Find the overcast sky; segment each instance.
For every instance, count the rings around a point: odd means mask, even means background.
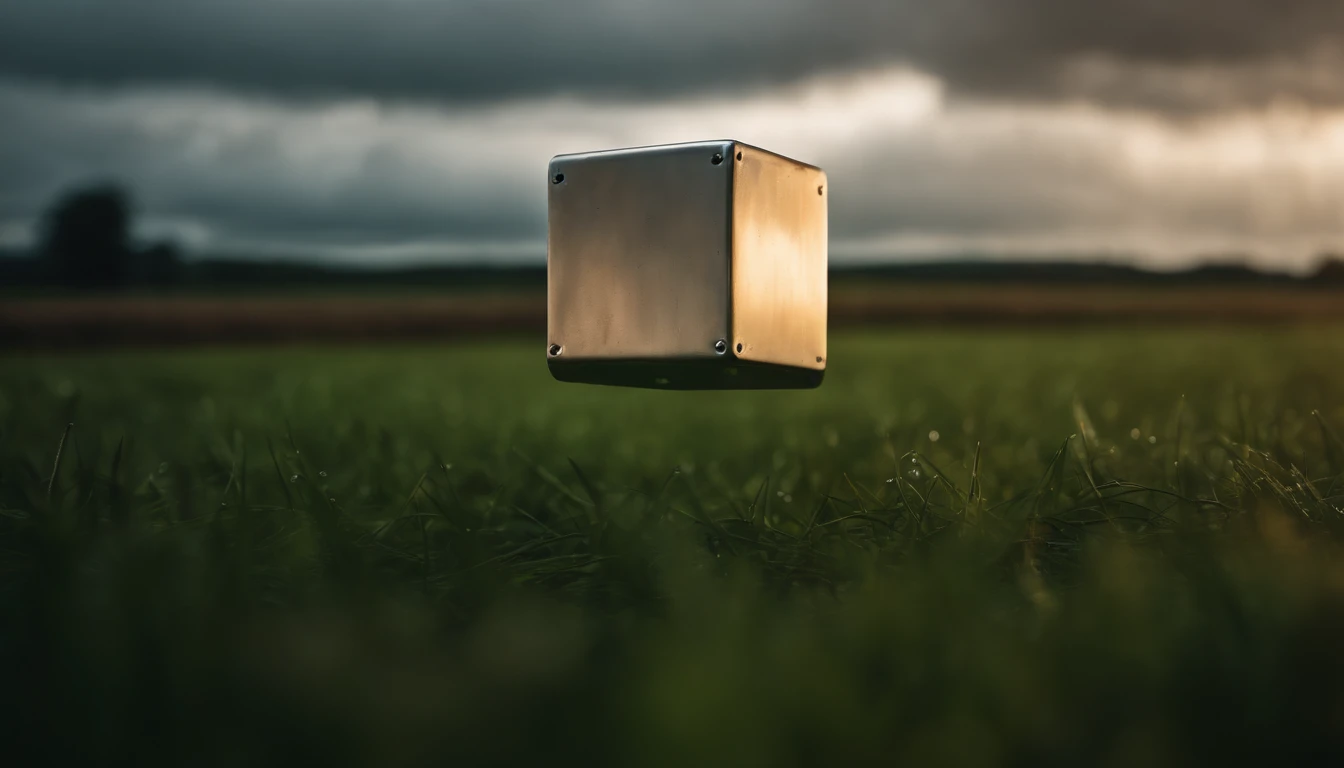
[[[1325,251],[1344,252],[1344,0],[1325,0],[492,0],[6,0],[0,14],[0,245],[30,241],[42,210],[60,191],[103,179],[123,183],[134,195],[146,235],[170,234],[198,253],[281,254],[364,263],[462,259],[541,260],[544,256],[546,162],[554,153],[733,137],[822,166],[831,179],[831,254],[836,261],[957,255],[1116,258],[1164,267],[1242,255],[1260,265],[1302,271]]]

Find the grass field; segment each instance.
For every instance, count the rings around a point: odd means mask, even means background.
[[[1248,760],[1319,764],[1344,752],[1344,326],[1321,329],[920,330],[834,335],[825,385],[811,392],[663,393],[555,384],[534,339],[437,346],[94,353],[0,358],[0,647],[6,683],[0,706],[6,749],[58,761],[365,765],[466,764],[1070,764],[1145,765]]]

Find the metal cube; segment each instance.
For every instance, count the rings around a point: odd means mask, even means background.
[[[737,141],[724,140],[556,156],[548,166],[548,366],[556,380],[666,389],[732,389],[811,388],[821,384],[826,364],[827,273],[827,185],[823,170]]]

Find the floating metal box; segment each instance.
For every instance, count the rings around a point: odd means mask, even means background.
[[[550,163],[548,179],[548,365],[554,377],[563,381],[669,389],[816,388],[824,376],[826,357],[827,274],[827,185],[823,170],[739,142],[724,140],[556,156]]]

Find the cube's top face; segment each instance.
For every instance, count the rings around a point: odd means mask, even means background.
[[[720,141],[559,156],[549,166],[548,237],[548,347],[568,361],[667,358],[711,358],[721,355],[730,333],[733,142]]]

